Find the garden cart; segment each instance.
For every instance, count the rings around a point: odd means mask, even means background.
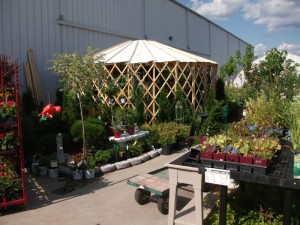
[[[162,167],[164,168],[161,168],[146,174],[136,176],[132,178],[130,178],[127,182],[127,184],[131,185],[137,188],[135,192],[135,199],[138,204],[143,205],[149,202],[151,194],[152,193],[159,196],[157,203],[158,210],[164,215],[168,214],[169,200],[169,181],[168,168],[166,167]]]

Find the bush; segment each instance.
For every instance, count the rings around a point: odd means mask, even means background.
[[[96,151],[95,156],[94,156],[97,163],[101,164],[105,164],[109,162],[114,156],[115,155],[115,151],[112,149],[108,149],[106,150],[100,150]]]
[[[88,156],[84,161],[84,169],[91,171],[91,170],[95,169],[96,163],[96,158],[92,156]]]
[[[142,154],[143,150],[142,143],[138,141],[134,141],[136,142],[130,143],[128,145],[128,149],[131,154],[133,157],[140,156]]]
[[[101,146],[106,139],[107,137],[105,126],[101,120],[93,118],[88,118],[84,123],[85,128],[86,142],[87,146],[93,146],[97,148],[101,147]],[[71,135],[73,136],[73,140],[76,142],[82,141],[82,124],[81,120],[77,120],[72,126],[70,130]]]
[[[158,124],[148,125],[150,124],[145,124],[141,126],[141,130],[149,131],[149,135],[144,138],[143,137],[143,141],[147,148],[151,149],[151,146],[157,147],[159,146],[158,139],[159,139]]]
[[[274,225],[278,224],[282,224],[283,215],[282,214],[282,203],[284,200],[284,196],[282,190],[278,189],[265,185],[247,183],[246,188],[243,192],[237,189],[233,191],[231,195],[228,200],[227,207],[227,224],[234,224],[238,225],[247,224],[256,224],[261,225],[270,224]],[[210,224],[219,224],[219,210],[216,210],[213,215],[210,219]]]
[[[177,134],[176,136],[178,140],[186,140],[190,135],[191,129],[191,125],[179,124],[177,124]]]
[[[209,136],[210,135],[214,135],[217,134],[222,130],[225,128],[225,123],[223,111],[224,103],[223,101],[216,101],[214,105],[213,105],[208,113],[208,117],[204,120],[202,127],[201,125],[200,135],[206,135],[208,131]]]

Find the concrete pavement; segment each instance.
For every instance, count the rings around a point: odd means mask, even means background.
[[[140,174],[148,173],[154,170],[162,167],[167,163],[178,157],[188,149],[179,151],[175,152],[171,155],[162,155],[138,165],[106,174],[91,181],[83,181],[82,186],[70,192],[65,192],[66,186],[65,178],[61,177],[53,179],[46,177],[38,177],[28,174],[27,179],[27,190],[29,198],[29,205],[23,210],[19,210],[11,209],[5,210],[0,218],[0,225],[116,225],[120,224],[125,225],[167,225],[168,215],[163,215],[158,211],[155,195],[148,204],[142,206],[136,203],[134,198],[135,188],[127,184],[127,179]],[[216,199],[216,194],[212,192],[204,193],[204,219],[213,207]],[[193,196],[192,189],[186,187],[178,192],[179,196],[178,207],[183,207]]]

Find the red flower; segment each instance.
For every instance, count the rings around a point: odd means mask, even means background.
[[[0,176],[4,175],[3,174],[3,172],[0,172]]]
[[[0,102],[0,106],[1,108],[4,107],[4,102]]]
[[[5,138],[6,137],[6,133],[0,133],[0,138]]]
[[[10,101],[7,101],[7,105],[12,106],[16,105],[14,104],[16,103],[12,100],[8,100]]]

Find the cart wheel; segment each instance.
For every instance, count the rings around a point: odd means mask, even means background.
[[[148,191],[146,191],[142,189],[137,189],[135,193],[135,199],[138,204],[143,205],[149,202],[149,200],[151,193]]]
[[[159,197],[157,204],[158,209],[162,214],[166,215],[168,214],[169,204],[169,198],[167,197]]]

